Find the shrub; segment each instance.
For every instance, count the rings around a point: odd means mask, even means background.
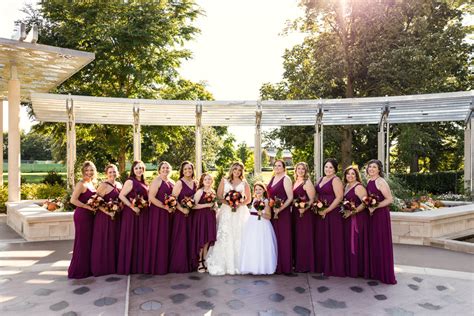
[[[5,204],[8,200],[8,187],[6,186],[0,186],[0,213],[2,213],[6,212],[6,208]]]
[[[401,180],[406,186],[409,189],[413,192],[418,193],[422,192],[434,194],[441,194],[450,192],[455,193],[463,192],[463,171],[447,171],[445,172],[419,173],[403,174],[395,174],[395,176]]]
[[[42,183],[47,184],[54,185],[56,184],[64,186],[65,184],[65,182],[61,175],[59,175],[56,171],[52,170],[54,171],[48,171],[47,175],[44,178],[42,182]]]

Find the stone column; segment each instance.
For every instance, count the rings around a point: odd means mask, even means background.
[[[0,137],[0,148],[2,149],[2,153],[0,155],[0,186],[3,186],[4,183],[3,178],[4,171],[3,168],[3,109],[4,103],[3,105],[3,100],[0,100],[0,132],[2,133]]]
[[[196,106],[195,117],[196,115],[195,134],[195,160],[196,164],[195,166],[196,178],[199,179],[202,173],[202,124],[201,120],[202,116],[202,103],[197,103]]]
[[[474,184],[473,186],[474,180],[474,116],[471,111],[466,121],[466,125],[464,133],[464,187],[466,191],[470,192],[472,198],[474,195]]]
[[[315,130],[314,137],[314,173],[315,177],[314,181],[317,182],[322,175],[323,152],[323,123],[322,125],[323,112],[322,107],[320,107],[316,116]]]
[[[20,151],[20,82],[17,76],[17,69],[15,65],[11,65],[11,76],[8,85],[9,120],[8,137],[8,201],[12,202],[16,202],[20,200],[20,188],[21,182],[20,166],[21,162]]]
[[[134,161],[139,160],[141,160],[141,136],[140,115],[140,109],[138,105],[134,105],[133,110],[134,125],[133,126],[133,153]]]
[[[66,108],[68,119],[66,124],[67,138],[67,185],[68,189],[72,190],[75,185],[75,175],[76,153],[76,138],[75,119],[73,99],[71,98],[66,100]]]
[[[262,114],[261,103],[259,102],[258,101],[256,115],[255,135],[254,156],[254,171],[255,175],[257,175],[261,173],[262,166],[262,162],[261,135],[261,122]]]

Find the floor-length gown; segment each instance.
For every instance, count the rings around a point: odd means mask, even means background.
[[[394,263],[392,237],[391,228],[390,212],[388,207],[383,207],[381,208],[377,208],[369,218],[370,258],[370,277],[379,280],[384,283],[389,284],[397,284],[394,271]],[[376,186],[375,180],[369,180],[367,184],[367,191],[369,195],[374,194],[379,202],[385,199],[382,193]]]
[[[369,233],[368,229],[369,215],[367,208],[353,215],[344,220],[345,242],[345,257],[346,275],[352,277],[361,277],[368,278],[370,273],[369,256]],[[357,208],[362,202],[355,192],[357,186],[362,184],[357,184],[348,190],[345,195],[345,200],[353,202]]]
[[[293,224],[293,237],[294,262],[295,272],[315,272],[316,270],[315,266],[316,262],[314,250],[315,248],[314,242],[315,214],[311,209],[306,210],[301,217],[298,207],[297,209],[293,204],[292,208]],[[304,182],[293,190],[294,199],[302,198],[309,202],[309,197],[304,187]]]
[[[216,242],[209,250],[206,262],[209,274],[213,275],[236,274],[240,274],[241,257],[240,253],[241,249],[242,232],[243,226],[249,217],[249,211],[247,205],[241,205],[237,207],[235,212],[232,212],[232,208],[227,204],[223,203],[218,211],[217,220],[218,225]],[[244,194],[245,188],[244,182],[242,182],[234,188],[228,180],[224,181],[224,195],[231,190],[235,190]]]
[[[191,231],[192,211],[187,215],[177,209],[173,216],[171,234],[170,245],[169,264],[168,268],[170,273],[186,273],[194,270],[191,258]],[[185,197],[189,197],[193,198],[196,191],[196,184],[193,182],[193,188],[191,188],[182,180],[182,188],[177,199],[179,204]]]
[[[144,273],[144,260],[146,233],[148,232],[149,210],[148,206],[140,210],[138,215],[130,208],[124,204],[122,215],[120,238],[119,251],[117,262],[117,273],[127,275],[133,273]],[[127,198],[130,200],[140,195],[148,201],[148,186],[134,177],[129,178],[133,183],[133,189],[127,194]]]
[[[327,214],[323,220],[319,214],[316,218],[315,245],[316,249],[316,272],[323,273],[328,276],[332,276],[345,277],[344,242],[343,217],[340,212],[340,207],[338,206]],[[321,186],[320,184],[322,179],[316,184],[316,191],[318,195],[318,200],[325,201],[328,207],[336,198],[333,187],[333,180],[336,178],[334,177]]]
[[[151,203],[150,208],[149,225],[146,244],[145,261],[145,272],[151,274],[162,275],[168,273],[168,264],[170,247],[169,247],[171,231],[171,219],[173,215],[169,213],[166,209],[157,206]],[[169,181],[162,181],[155,197],[164,204],[166,195],[171,195],[173,187],[173,184]]]
[[[114,218],[113,220],[110,216],[99,210],[96,214],[94,222],[93,237],[91,253],[91,271],[94,276],[98,276],[116,273],[117,245],[117,232],[119,222]],[[112,190],[103,197],[106,202],[117,199],[119,195],[119,191],[117,187],[108,182],[104,182],[113,187]]]
[[[191,242],[193,251],[191,260],[193,261],[193,266],[199,266],[199,258],[200,250],[209,242],[209,247],[213,246],[216,240],[217,234],[216,216],[216,212],[210,207],[193,210],[192,227]],[[198,204],[206,204],[205,197],[205,191],[203,193]]]
[[[287,274],[292,273],[293,268],[292,229],[291,205],[290,205],[279,212],[277,219],[273,218],[271,220],[277,240],[278,250],[278,261],[276,273],[283,273]],[[284,202],[288,199],[284,185],[284,177],[274,184],[274,178],[273,176],[267,187],[269,196],[269,198],[279,197]]]
[[[75,234],[72,259],[68,271],[68,277],[75,279],[85,278],[91,276],[91,261],[90,263],[93,230],[94,218],[93,212],[87,209],[79,207],[76,207],[73,217],[75,229]],[[87,188],[85,192],[80,194],[78,200],[85,204],[86,204],[90,197],[97,193]]]

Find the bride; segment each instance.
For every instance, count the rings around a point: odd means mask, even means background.
[[[244,167],[242,163],[237,162],[232,164],[227,178],[222,178],[217,191],[218,198],[223,202],[217,216],[217,238],[213,247],[209,249],[208,255],[206,261],[209,274],[213,275],[236,274],[240,274],[240,253],[242,229],[249,216],[249,211],[246,205],[251,202],[251,197],[250,188],[244,177]],[[225,195],[232,190],[240,192],[244,198],[244,202],[232,213],[232,209],[225,200]]]

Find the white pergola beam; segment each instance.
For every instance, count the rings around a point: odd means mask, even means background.
[[[74,105],[74,101],[71,99],[66,99],[66,111],[68,118],[66,125],[67,150],[67,186],[69,190],[73,189],[75,185],[75,175],[76,153],[76,133],[75,124]]]
[[[136,104],[133,108],[133,157],[134,161],[141,160],[141,134],[140,113],[140,107]]]

